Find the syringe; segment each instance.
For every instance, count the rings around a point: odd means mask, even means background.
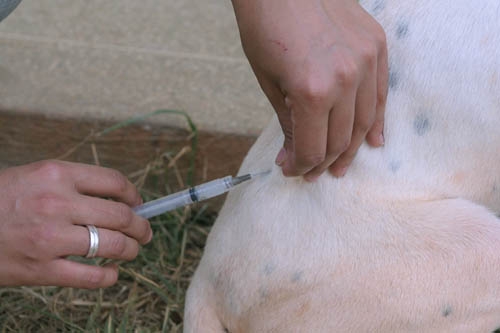
[[[248,174],[236,177],[228,176],[210,181],[206,183],[175,193],[166,196],[152,201],[147,202],[134,208],[133,209],[136,214],[147,219],[175,209],[189,204],[205,200],[222,194],[229,191],[232,188],[237,185],[252,179],[257,176],[269,173],[269,171],[264,173]]]

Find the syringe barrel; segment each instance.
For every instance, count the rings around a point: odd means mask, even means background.
[[[142,205],[138,206],[133,209],[136,214],[144,218],[148,219],[150,218],[186,205],[191,203],[189,192],[189,189],[183,191],[172,194],[146,203]]]
[[[147,219],[175,209],[192,203],[208,199],[222,194],[230,190],[232,186],[232,179],[231,175],[226,177],[217,179],[198,186],[157,199],[136,207],[133,209],[136,214]]]
[[[227,177],[217,179],[195,187],[190,189],[193,202],[202,201],[222,194],[228,191],[233,187],[232,180],[233,176],[225,176]]]

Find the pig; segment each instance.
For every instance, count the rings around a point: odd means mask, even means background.
[[[346,175],[340,179],[324,173],[316,182],[310,183],[300,178],[285,178],[273,160],[283,144],[283,136],[277,118],[273,119],[250,150],[241,167],[241,174],[271,169],[270,174],[233,190],[229,195],[209,235],[202,259],[193,277],[186,297],[185,316],[185,332],[474,332],[492,332],[500,327],[500,126],[500,2],[496,0],[419,0],[366,0],[359,3],[383,25],[387,38],[389,57],[389,91],[385,117],[385,145],[381,149],[362,144]]]

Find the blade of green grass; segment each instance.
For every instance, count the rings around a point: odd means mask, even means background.
[[[113,318],[113,316],[114,315],[110,314],[107,319],[106,324],[104,328],[104,333],[115,333]]]

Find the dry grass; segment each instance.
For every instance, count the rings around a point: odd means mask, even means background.
[[[177,332],[182,331],[184,298],[187,287],[201,256],[205,241],[216,214],[204,205],[193,208],[184,208],[150,220],[154,233],[153,241],[142,248],[136,260],[129,262],[120,262],[120,275],[118,283],[110,288],[95,290],[82,290],[70,288],[40,287],[0,288],[0,332]],[[167,151],[142,169],[129,175],[130,179],[140,188],[146,201],[170,191],[169,187],[163,185],[159,188],[143,187],[144,184],[169,184],[165,179],[176,179],[178,187],[183,187],[189,184],[193,166],[193,157],[196,152],[196,128],[186,115],[190,130],[186,138],[187,145],[178,151]],[[99,164],[99,147],[92,144],[91,134],[77,149],[90,144],[94,155],[95,164]],[[183,161],[191,167],[184,173],[177,168],[178,162]],[[96,265],[106,263],[105,259],[88,260]],[[116,125],[110,131],[127,125],[130,121]],[[106,135],[105,130],[95,135]],[[79,261],[86,260],[81,258],[72,258]]]

